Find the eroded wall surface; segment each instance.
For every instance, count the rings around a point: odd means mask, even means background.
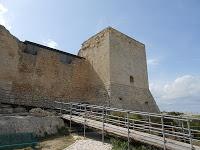
[[[108,97],[107,101],[109,106],[127,109],[144,111],[155,112],[159,112],[158,106],[155,102],[153,97],[149,90],[146,58],[145,45],[129,37],[114,29],[109,27],[105,29],[99,33],[95,35],[83,43],[81,50],[79,51],[79,55],[87,59],[96,72],[99,77],[102,81],[108,93]],[[131,83],[130,78],[132,78],[132,82]]]
[[[19,49],[18,40],[7,31],[4,27],[0,25],[0,86],[5,88],[6,86],[8,89],[10,85],[11,87],[12,82],[18,75],[18,70],[19,54]]]
[[[103,105],[128,109],[155,112],[160,112],[149,90],[146,59],[145,48],[143,44],[127,36],[112,28],[107,28],[92,37],[83,43],[78,55],[78,56],[64,52],[41,45],[27,41],[23,42],[20,41],[9,33],[3,26],[0,26],[0,94],[2,93],[2,89],[6,90],[8,95],[12,95],[9,99],[0,97],[0,102],[14,103],[22,105],[37,106],[47,106],[53,101],[61,101],[68,102],[72,101],[79,102],[86,102],[92,104]]]
[[[36,106],[47,105],[49,101],[63,101],[67,102],[71,101],[82,102],[86,101],[90,103],[95,103],[103,97],[106,96],[106,91],[101,87],[104,87],[93,69],[86,59],[76,56],[62,52],[55,51],[49,48],[29,42],[22,42],[17,39],[8,32],[5,28],[1,26],[0,31],[0,87],[10,91],[9,92],[12,96],[11,102],[24,105]],[[0,101],[8,102],[8,99],[3,99]]]
[[[111,102],[118,107],[129,109],[144,111],[155,112],[159,112],[158,107],[153,98],[149,90],[147,70],[146,53],[144,44],[141,43],[119,32],[114,29],[109,31],[110,47],[110,72],[111,78],[110,76],[111,88]]]
[[[104,30],[89,39],[83,43],[78,55],[85,58],[90,64],[90,65],[92,69],[96,75],[94,76],[95,75],[90,76],[90,80],[91,86],[95,87],[99,87],[97,91],[98,91],[101,93],[103,93],[98,96],[98,104],[107,105],[109,105],[110,101],[109,103],[110,82],[110,64],[109,41],[109,33],[106,31],[108,30]],[[99,97],[99,96],[103,96],[104,97]]]
[[[13,87],[12,89],[18,99],[26,101],[28,99],[33,100],[29,103],[35,103],[41,99],[55,100],[68,101],[81,101],[81,99],[84,99],[84,93],[88,85],[87,81],[88,75],[87,76],[88,70],[88,66],[86,61],[81,58],[77,58],[73,56],[70,56],[49,50],[40,47],[27,44],[23,44],[20,55],[18,66],[19,75],[17,79],[13,83]],[[29,49],[35,49],[37,54],[32,54]]]

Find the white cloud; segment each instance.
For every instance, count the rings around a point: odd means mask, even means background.
[[[147,63],[149,66],[152,65],[158,65],[159,63],[158,59],[149,59],[148,58]]]
[[[168,99],[183,98],[193,96],[198,96],[200,92],[200,77],[195,77],[190,75],[187,75],[180,77],[176,79],[176,80],[169,84],[167,84],[165,85],[163,90],[164,90],[165,95],[163,95],[163,99]]]
[[[156,83],[150,84],[150,89],[156,100],[157,100],[158,104],[160,103],[164,109],[167,108],[168,110],[179,111],[198,112],[196,111],[200,112],[200,76],[185,75],[175,79],[175,80],[168,83]]]
[[[6,28],[10,30],[11,28],[11,27],[8,22],[8,21],[5,16],[5,15],[8,11],[8,10],[4,5],[0,3],[0,24],[6,27]]]
[[[58,44],[54,41],[50,39],[47,39],[49,40],[42,42],[49,47],[53,48],[57,48],[58,46]]]
[[[3,6],[0,2],[0,14],[3,14],[7,12],[8,10],[8,9],[4,7],[6,6]]]
[[[150,84],[150,88],[155,95],[157,97],[161,100],[171,100],[181,98],[191,97],[194,96],[199,96],[200,98],[200,77],[189,75],[185,75],[177,78],[173,81],[172,82],[161,85],[155,84]]]

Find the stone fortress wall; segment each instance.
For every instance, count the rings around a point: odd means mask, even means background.
[[[0,102],[13,103],[21,105],[36,106],[47,105],[48,102],[57,100],[67,102],[73,101],[80,102],[86,102],[92,104],[104,105],[129,109],[156,112],[160,112],[149,90],[148,83],[145,50],[144,45],[130,38],[116,30],[111,28],[107,28],[102,31],[83,43],[78,55],[78,56],[54,49],[28,41],[22,42],[12,35],[2,26],[0,26],[0,93],[2,88],[7,91],[12,97],[8,99],[4,99],[0,97]],[[130,76],[134,81],[130,83]]]
[[[85,42],[84,42],[80,51],[79,52],[79,56],[86,58],[90,63],[96,71],[98,75],[102,80],[107,91],[109,96],[109,104],[116,107],[121,108],[138,110],[154,112],[159,112],[159,108],[155,102],[154,99],[149,90],[146,58],[145,45],[112,28],[108,27]]]

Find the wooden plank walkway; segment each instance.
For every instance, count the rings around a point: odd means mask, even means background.
[[[137,141],[152,145],[163,148],[163,137],[158,136],[142,132],[136,131],[132,129],[130,129],[130,135],[129,133],[130,138],[131,138]],[[103,122],[90,119],[86,118],[86,119],[81,116],[79,116],[71,115],[71,121],[82,124],[86,123],[85,124],[86,126],[101,130],[103,129]],[[166,142],[166,148],[172,150],[191,150],[190,144],[189,144],[182,142],[181,142],[167,138],[165,138]],[[128,130],[129,129],[118,126],[106,123],[104,123],[104,131],[115,134],[120,136],[127,137],[128,137]],[[62,117],[64,119],[70,120],[70,115],[66,114],[63,114]],[[193,145],[193,149],[196,150],[200,150],[200,147],[196,146]]]

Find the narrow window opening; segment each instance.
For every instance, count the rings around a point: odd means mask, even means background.
[[[31,45],[27,45],[25,49],[22,51],[25,53],[33,55],[37,55],[37,48]]]
[[[134,83],[134,79],[133,76],[130,76],[130,83]]]
[[[120,96],[119,98],[120,102],[122,99]]]
[[[71,64],[74,58],[66,55],[61,54],[63,55],[60,55],[60,61],[65,64]]]

